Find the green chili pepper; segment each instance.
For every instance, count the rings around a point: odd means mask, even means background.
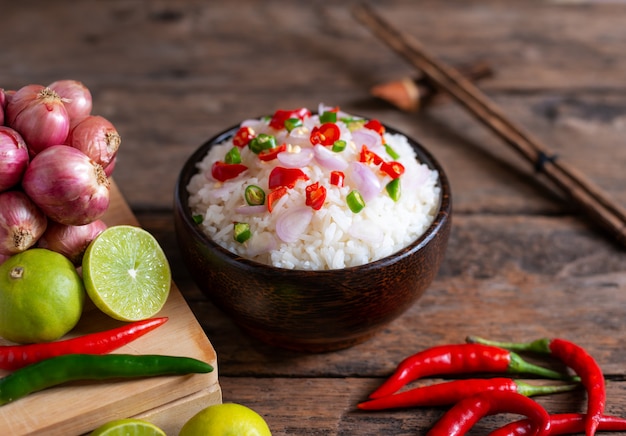
[[[301,119],[297,118],[290,118],[286,120],[285,119],[284,125],[286,129],[290,132],[294,129],[303,125],[303,123]]]
[[[276,140],[274,136],[262,133],[251,139],[248,145],[251,151],[257,154],[264,150],[272,149],[272,148],[276,147]]]
[[[241,157],[240,152],[238,147],[233,147],[226,153],[225,158],[225,163],[230,164],[237,164],[241,163]]]
[[[389,196],[395,203],[396,200],[397,202],[400,197],[400,179],[398,176],[398,178],[391,180],[386,186],[386,190]]]
[[[260,187],[256,185],[250,185],[245,188],[244,195],[245,199],[248,205],[263,205],[265,202],[265,198],[266,196],[264,190]]]
[[[161,355],[141,355],[119,354],[94,355],[88,354],[67,354],[40,361],[17,370],[0,380],[0,406],[16,400],[38,391],[67,382],[81,380],[102,380],[116,378],[137,378],[167,375],[182,375],[194,373],[208,373],[214,370],[210,364],[193,358]]]
[[[344,117],[346,118],[341,118],[341,121],[343,121],[351,132],[357,130],[365,125],[366,121],[364,119],[354,118]]]
[[[340,152],[344,150],[346,146],[346,141],[344,140],[338,140],[333,143],[332,148],[331,148],[333,152]]]
[[[322,113],[319,118],[320,123],[328,123],[326,122],[335,123],[337,120],[337,113],[332,111],[327,111],[323,113]]]
[[[240,222],[234,222],[234,238],[237,242],[242,243],[248,240],[252,236],[249,224]]]
[[[195,215],[193,215],[192,218],[195,224],[201,224],[203,221],[203,216],[199,214]]]
[[[361,194],[358,191],[354,190],[347,195],[346,200],[348,206],[353,213],[357,213],[361,211],[365,206],[365,202]]]
[[[384,145],[384,146],[387,153],[392,159],[396,160],[400,158],[400,156],[392,147],[387,144]]]

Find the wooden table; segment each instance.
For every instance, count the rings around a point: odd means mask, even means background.
[[[424,434],[446,408],[430,408],[373,413],[358,412],[354,406],[385,379],[403,357],[429,346],[463,341],[468,333],[506,340],[528,340],[543,336],[568,338],[587,348],[600,364],[607,378],[607,413],[626,416],[626,353],[623,348],[626,323],[626,252],[534,172],[531,167],[454,103],[439,104],[417,113],[404,113],[368,95],[372,85],[414,74],[410,67],[354,20],[351,9],[357,2],[239,1],[235,2],[118,0],[104,2],[23,0],[2,5],[0,86],[8,89],[65,78],[81,79],[93,92],[95,112],[110,119],[124,137],[114,178],[141,224],[159,238],[171,261],[175,280],[217,351],[223,400],[246,404],[265,416],[275,435],[405,435]],[[249,338],[199,293],[179,259],[172,221],[172,199],[176,177],[188,155],[207,138],[244,118],[262,115],[279,108],[316,107],[320,102],[378,119],[420,140],[442,163],[452,181],[454,208],[453,229],[445,262],[428,292],[405,314],[372,340],[347,350],[322,355],[306,355],[273,349]],[[626,205],[626,49],[626,4],[621,1],[435,1],[391,0],[375,7],[385,18],[417,38],[441,59],[455,64],[486,58],[496,74],[479,85],[512,118],[543,140],[562,158],[578,168],[622,205]],[[587,402],[583,391],[537,398],[551,412],[583,411]],[[500,415],[482,420],[470,434],[481,435],[512,418]]]

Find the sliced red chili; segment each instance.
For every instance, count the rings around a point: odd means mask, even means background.
[[[268,188],[273,189],[282,186],[289,188],[293,188],[298,180],[308,180],[308,176],[299,168],[293,168],[275,167],[270,173],[268,181]]]
[[[375,131],[381,135],[381,136],[385,133],[385,129],[383,125],[378,121],[379,120],[374,119],[367,121],[364,125],[364,127]]]
[[[344,185],[345,174],[341,171],[331,171],[330,176],[330,182],[331,184],[339,187],[343,187]]]
[[[253,129],[247,126],[243,126],[236,132],[233,138],[233,145],[241,148],[246,146],[252,138],[254,138],[256,135]]]
[[[394,161],[390,162],[382,162],[380,168],[382,172],[388,175],[393,179],[397,179],[399,177],[403,174],[405,170],[404,166],[401,163]]]
[[[270,161],[276,159],[277,155],[281,152],[285,151],[286,149],[286,143],[285,145],[284,143],[279,146],[271,148],[272,149],[263,150],[260,152],[258,154],[259,159],[263,161]]]
[[[230,164],[220,161],[216,161],[213,165],[211,169],[211,174],[213,178],[219,181],[225,181],[236,177],[240,174],[247,169],[247,166],[240,164]]]
[[[326,188],[318,183],[320,182],[316,182],[309,185],[305,188],[305,193],[306,197],[305,204],[311,207],[315,210],[319,210],[323,205],[325,201],[326,197]]]
[[[271,119],[269,123],[270,127],[279,130],[285,128],[285,123],[288,119],[297,118],[303,120],[311,115],[311,113],[308,109],[304,108],[300,108],[295,110],[284,110],[280,109],[275,112]]]
[[[275,189],[270,192],[267,196],[267,203],[268,211],[271,213],[276,202],[277,201],[286,194],[288,189],[286,187],[282,186]]]
[[[314,145],[321,144],[325,146],[332,146],[336,141],[340,139],[341,132],[338,126],[334,123],[329,122],[314,127],[311,132],[310,138],[310,142]]]
[[[359,158],[360,162],[368,164],[379,165],[383,163],[383,159],[380,156],[368,149],[367,145],[363,145],[361,149],[360,156]]]

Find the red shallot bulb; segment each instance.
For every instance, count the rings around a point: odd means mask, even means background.
[[[19,132],[27,143],[31,157],[50,146],[64,143],[69,132],[69,116],[60,96],[54,90],[38,85],[26,85],[15,92],[8,102],[6,109],[6,124]]]
[[[23,139],[19,133],[8,127],[4,126],[0,126],[0,192],[4,191],[16,185],[20,182],[25,171],[28,165],[29,160],[28,149]]]
[[[72,127],[65,143],[81,151],[97,163],[106,168],[115,156],[119,148],[122,139],[111,122],[101,116],[95,115],[85,117]]]
[[[111,161],[104,169],[105,173],[107,177],[111,177],[115,169],[117,161],[117,154]]]
[[[54,222],[49,222],[47,229],[38,241],[38,247],[46,248],[64,255],[75,265],[80,265],[85,251],[92,240],[108,227],[102,220],[96,220],[88,224],[80,226],[66,225]]]
[[[101,217],[107,210],[110,199],[110,183],[102,167],[80,151],[67,145],[56,145],[47,148],[35,156],[31,161],[23,177],[22,186],[27,194],[51,220],[64,224],[71,225],[85,225]]]
[[[4,125],[5,115],[5,107],[7,103],[6,96],[4,89],[0,88],[0,125]]]
[[[5,191],[0,194],[0,255],[12,255],[24,251],[34,245],[45,231],[47,224],[47,218],[40,209],[31,201],[27,195],[20,191]]]
[[[70,120],[81,118],[91,114],[92,106],[92,96],[88,88],[81,82],[74,80],[58,80],[47,86],[56,92],[62,99],[69,116]]]

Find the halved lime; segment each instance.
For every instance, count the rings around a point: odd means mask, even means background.
[[[104,424],[90,433],[90,436],[167,436],[164,431],[153,424],[143,420],[137,419],[130,418],[126,419],[119,419]]]
[[[96,306],[103,312],[116,319],[124,321],[134,321],[148,318],[158,313],[166,302],[171,286],[171,270],[167,259],[157,240],[147,231],[139,227],[127,225],[110,226],[98,235],[90,244],[85,253],[82,264],[83,279],[87,293]]]

